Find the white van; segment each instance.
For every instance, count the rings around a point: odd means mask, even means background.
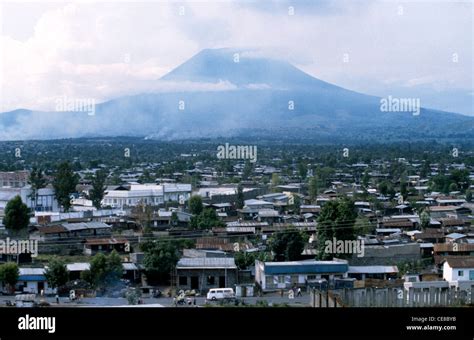
[[[208,300],[231,299],[236,297],[232,288],[216,288],[214,289],[210,289],[208,293],[207,294],[207,300]]]

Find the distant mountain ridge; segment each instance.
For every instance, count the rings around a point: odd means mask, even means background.
[[[380,98],[351,91],[310,76],[287,62],[262,57],[253,51],[242,51],[235,49],[204,49],[157,81],[190,84],[230,84],[229,89],[217,90],[182,91],[151,93],[122,97],[97,105],[92,115],[87,112],[42,112],[22,109],[0,114],[0,139],[42,139],[105,136],[139,136],[151,138],[170,139],[209,137],[225,137],[249,134],[255,135],[271,133],[275,131],[287,137],[295,135],[312,138],[334,136],[348,138],[406,138],[447,137],[474,138],[474,118],[457,114],[421,108],[420,114],[416,116],[409,112],[381,112]]]

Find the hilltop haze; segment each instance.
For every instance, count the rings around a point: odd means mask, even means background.
[[[44,139],[92,136],[137,136],[164,139],[191,138],[271,133],[276,130],[286,136],[296,135],[314,138],[333,136],[352,138],[361,136],[383,138],[467,137],[474,136],[474,118],[455,114],[421,108],[420,114],[416,116],[409,112],[380,112],[380,98],[351,91],[310,76],[287,62],[263,57],[254,51],[243,51],[232,49],[205,49],[158,80],[170,90],[122,97],[96,105],[93,112],[68,111],[42,112],[22,109],[0,114],[1,139]]]

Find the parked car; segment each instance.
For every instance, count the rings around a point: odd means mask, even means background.
[[[233,289],[231,288],[218,288],[214,289],[210,289],[207,295],[207,300],[212,300],[233,299],[235,298],[235,294]]]

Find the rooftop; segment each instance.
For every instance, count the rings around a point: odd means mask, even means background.
[[[233,257],[227,258],[213,258],[199,257],[197,258],[181,258],[178,262],[176,268],[179,269],[193,268],[214,269],[220,269],[224,268],[231,269],[235,269],[237,268]]]

